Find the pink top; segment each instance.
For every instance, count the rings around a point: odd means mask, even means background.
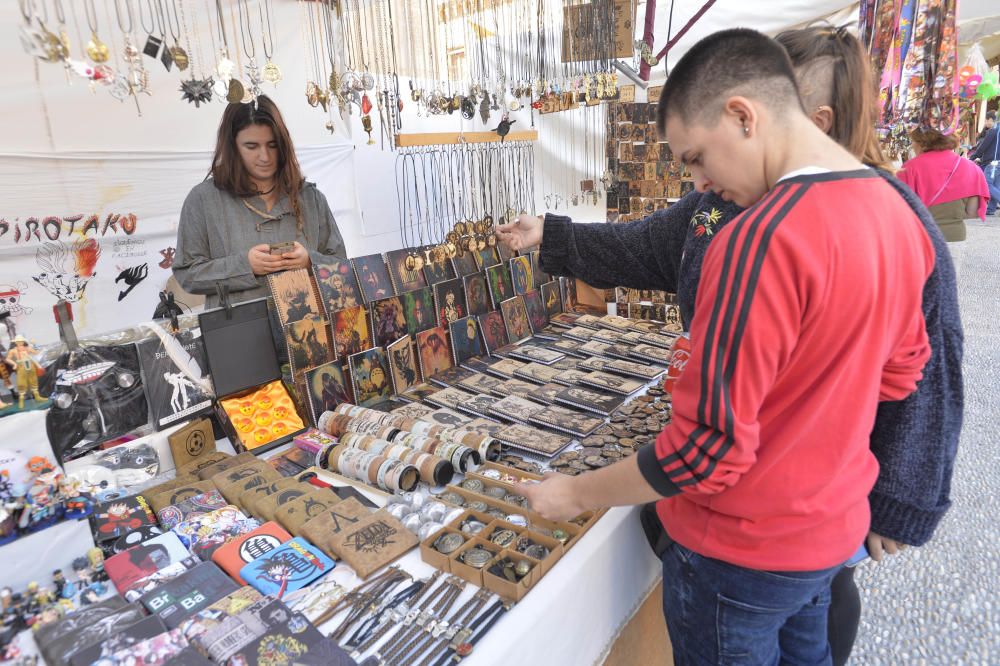
[[[939,150],[926,152],[906,162],[903,168],[896,175],[900,180],[909,186],[928,208],[935,205],[975,196],[980,197],[978,217],[984,221],[990,195],[983,171],[975,163],[948,150]]]

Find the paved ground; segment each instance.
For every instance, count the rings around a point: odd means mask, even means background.
[[[909,549],[878,564],[868,563],[860,567],[855,577],[862,592],[862,621],[851,664],[1000,664],[1000,464],[1000,399],[1000,219],[993,217],[985,224],[970,225],[959,266],[960,303],[965,333],[965,419],[953,480],[951,509],[928,546]]]

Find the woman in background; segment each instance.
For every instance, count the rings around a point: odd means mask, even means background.
[[[959,143],[956,135],[946,135],[934,130],[918,129],[910,133],[916,156],[905,163],[896,176],[909,186],[927,207],[949,244],[966,240],[965,219],[977,217],[984,220],[990,194],[983,171],[975,163],[955,153]]]
[[[325,197],[314,184],[304,181],[287,127],[276,105],[265,95],[253,102],[228,104],[220,123],[211,171],[205,181],[194,187],[185,200],[179,222],[176,257],[172,270],[181,286],[190,293],[206,294],[206,307],[218,306],[217,285],[229,287],[231,303],[269,296],[265,276],[281,271],[309,267],[314,260],[319,263],[346,256],[341,234]]]

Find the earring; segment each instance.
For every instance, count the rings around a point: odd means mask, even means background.
[[[748,127],[744,125],[743,128],[743,132],[745,137],[748,137],[749,135],[749,129]]]

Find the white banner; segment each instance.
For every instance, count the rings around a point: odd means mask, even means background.
[[[0,206],[0,314],[9,311],[18,331],[38,345],[59,340],[51,308],[60,297],[72,302],[77,334],[85,336],[121,329],[151,319],[160,293],[171,279],[179,213],[186,194],[207,175],[211,153],[127,153],[48,155],[4,155],[0,165],[0,179],[9,195]],[[352,180],[341,178],[354,146],[346,142],[300,148],[297,153],[304,173],[323,190],[341,224],[352,219],[356,199]],[[7,344],[5,328],[0,326],[0,341]]]

